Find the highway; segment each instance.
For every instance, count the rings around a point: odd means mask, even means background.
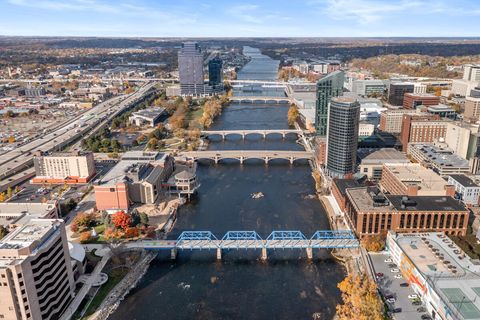
[[[143,85],[139,90],[131,94],[115,97],[98,105],[65,123],[65,125],[32,141],[18,147],[16,149],[0,155],[0,180],[4,183],[7,178],[28,168],[33,165],[33,154],[36,150],[45,152],[58,150],[62,148],[93,130],[95,130],[101,127],[127,108],[142,98],[155,84],[154,81]]]

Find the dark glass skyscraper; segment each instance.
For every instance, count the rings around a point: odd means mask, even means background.
[[[315,124],[316,131],[317,135],[322,136],[326,136],[327,132],[328,107],[332,97],[337,97],[343,94],[344,77],[344,73],[341,71],[336,71],[329,74],[317,82],[316,97]]]
[[[197,42],[187,42],[183,44],[181,49],[178,54],[178,64],[181,95],[200,95],[205,94],[204,76],[203,69],[203,54]]]
[[[333,97],[331,101],[329,110],[328,123],[327,148],[327,171],[329,175],[333,177],[344,178],[353,173],[355,168],[358,143],[358,137],[360,110],[360,105],[356,99],[351,97]]]
[[[208,62],[209,80],[209,85],[212,86],[217,86],[223,84],[223,61],[217,56],[212,59]]]

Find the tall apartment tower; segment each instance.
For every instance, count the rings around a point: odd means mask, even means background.
[[[181,95],[203,95],[205,92],[203,65],[203,54],[197,42],[185,42],[182,46],[178,54],[178,63],[180,86]]]
[[[464,72],[463,79],[469,81],[480,82],[480,65],[465,65],[464,68]]]
[[[218,86],[223,84],[223,62],[220,58],[220,57],[216,56],[208,62],[209,81],[209,85],[212,86]]]
[[[63,220],[53,219],[31,219],[28,223],[14,230],[0,241],[0,318],[8,320],[19,319],[45,320],[58,319],[65,310],[74,296],[75,284],[71,260]]]
[[[315,125],[317,135],[322,136],[326,136],[327,132],[328,118],[328,113],[330,101],[333,97],[337,97],[342,95],[345,76],[343,71],[336,71],[329,74],[317,82],[316,95]]]
[[[344,178],[354,173],[356,162],[356,158],[358,142],[358,134],[360,111],[360,105],[356,99],[351,97],[335,97],[331,99],[328,121],[327,150],[327,171],[330,176],[337,178]]]

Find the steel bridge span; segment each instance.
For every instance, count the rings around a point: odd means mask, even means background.
[[[222,250],[261,250],[261,258],[266,261],[268,250],[285,249],[305,249],[309,259],[313,259],[313,249],[354,248],[359,247],[359,243],[352,231],[342,230],[327,230],[323,231],[316,231],[311,238],[307,238],[301,231],[273,231],[266,239],[262,239],[256,231],[228,231],[223,237],[219,239],[210,231],[183,231],[176,240],[146,240],[131,242],[125,245],[130,248],[142,248],[148,250],[171,250],[171,258],[175,260],[178,250],[216,250],[217,259],[222,259]]]
[[[243,139],[245,136],[253,134],[262,135],[264,139],[271,134],[280,134],[284,138],[289,134],[295,134],[298,136],[304,133],[300,130],[292,129],[277,129],[263,130],[208,130],[201,131],[201,134],[206,136],[219,135],[224,139],[229,135],[240,135]]]
[[[264,160],[266,165],[271,159],[283,159],[288,160],[292,165],[295,160],[303,159],[308,160],[313,158],[312,152],[302,151],[274,150],[208,150],[206,151],[197,151],[183,152],[179,153],[179,157],[184,157],[191,160],[208,159],[213,160],[216,164],[223,159],[235,159],[239,160],[241,164],[248,159],[260,159]]]

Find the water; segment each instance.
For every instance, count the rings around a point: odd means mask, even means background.
[[[293,250],[268,252],[269,259],[265,262],[259,261],[260,251],[240,251],[223,252],[223,261],[215,262],[215,252],[180,252],[176,261],[168,261],[168,252],[162,252],[139,284],[122,303],[110,319],[299,319],[312,319],[313,313],[320,313],[320,319],[332,319],[340,297],[336,285],[344,276],[344,269],[325,251],[317,251],[313,262],[306,260],[304,251]],[[329,228],[324,210],[319,201],[305,197],[315,192],[310,168],[305,161],[292,165],[282,160],[274,160],[266,167],[263,161],[251,160],[241,166],[234,160],[215,165],[204,162],[199,165],[198,174],[202,184],[198,198],[179,210],[179,218],[170,237],[174,238],[183,230],[210,230],[219,238],[228,230],[255,230],[265,239],[272,230],[301,230],[308,238],[315,231]],[[287,105],[230,105],[211,129],[248,129],[261,128],[276,129],[287,128]],[[275,149],[302,150],[294,136],[283,138],[273,135],[264,140],[259,136],[251,135],[244,140],[235,136],[229,136],[225,142],[219,138],[212,141],[210,149]],[[252,199],[249,194],[261,191],[266,195],[263,199]],[[259,61],[269,61],[262,57],[252,59],[252,63],[263,66]],[[255,77],[254,70],[246,65],[248,77]],[[261,68],[260,77],[266,76],[266,68]],[[271,72],[270,80],[276,78],[276,73]],[[268,65],[276,67],[276,62],[270,61]]]

